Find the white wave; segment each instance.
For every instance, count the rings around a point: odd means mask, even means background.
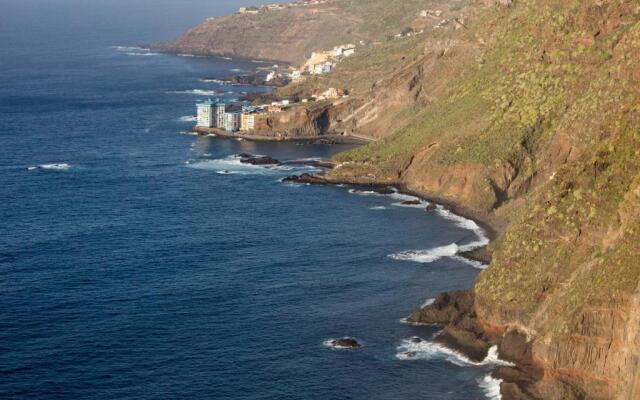
[[[180,134],[192,136],[198,136],[198,133],[193,131],[181,131]]]
[[[229,61],[233,59],[230,57],[224,57],[222,56],[218,58],[221,58],[219,59],[229,60]]]
[[[427,202],[420,201],[420,203],[416,204],[403,204],[403,202],[400,202],[392,203],[393,206],[399,207],[416,208],[420,209],[424,209],[428,204]]]
[[[67,163],[53,163],[49,164],[42,164],[34,166],[27,167],[27,170],[32,170],[43,169],[48,170],[65,171],[70,169],[71,165]]]
[[[150,50],[152,49],[135,46],[111,46],[111,48],[130,56],[157,56],[162,54],[153,52]]]
[[[494,400],[501,400],[502,398],[500,391],[500,385],[503,381],[499,379],[492,377],[491,374],[487,374],[486,376],[481,379],[478,379],[478,384],[484,393],[487,399]]]
[[[251,60],[252,63],[264,64],[269,63],[269,61],[259,60]]]
[[[151,49],[135,46],[111,46],[110,48],[118,51],[125,52],[149,52],[150,50]]]
[[[304,166],[297,167],[280,165],[255,165],[242,163],[241,158],[237,155],[233,155],[222,159],[198,160],[191,160],[184,163],[190,168],[204,170],[211,170],[217,173],[222,174],[255,175],[285,175],[291,173],[291,171],[309,171],[314,170],[310,167]]]
[[[180,121],[183,122],[196,122],[198,117],[189,115],[190,116],[183,116],[177,119]]]
[[[230,70],[233,72],[243,72],[243,70],[238,68],[235,68]]]
[[[373,206],[375,207],[370,207],[371,210],[387,210],[387,207],[383,206]]]
[[[441,206],[437,206],[437,213],[444,218],[454,222],[458,227],[472,231],[476,234],[477,240],[460,246],[460,251],[465,252],[487,245],[489,240],[484,230],[478,226],[476,222],[470,219],[457,215]]]
[[[456,244],[449,244],[451,245],[442,246],[426,250],[413,250],[400,252],[389,255],[390,258],[402,261],[412,261],[420,263],[430,263],[435,261],[444,257],[451,257],[456,255],[459,249]]]
[[[434,298],[430,298],[426,300],[425,301],[421,306],[421,308],[427,307],[428,306],[434,303],[436,299]]]
[[[391,204],[394,206],[402,207],[417,208],[424,209],[429,203],[416,196],[409,195],[397,192],[390,194],[388,196],[401,201]],[[416,204],[402,204],[405,202],[420,202]]]
[[[475,268],[482,270],[486,269],[489,266],[479,261],[473,260],[460,256],[456,256],[451,257],[454,259],[461,262],[469,265]]]
[[[381,194],[371,190],[367,190],[353,189],[353,188],[348,190],[349,193],[354,194],[366,196],[381,196]]]
[[[180,57],[199,58],[205,58],[205,56],[199,55],[189,54],[183,53],[181,53],[179,54],[176,55]]]
[[[173,91],[166,92],[169,94],[185,94],[201,96],[214,96],[218,93],[216,91],[212,90],[192,89],[194,90]]]
[[[497,346],[492,346],[489,350],[487,355],[484,360],[477,362],[471,360],[461,353],[436,342],[424,340],[418,343],[414,343],[410,340],[404,339],[397,348],[396,358],[403,360],[445,360],[462,367],[477,366],[514,366],[514,364],[500,359],[498,353]]]
[[[127,52],[126,55],[133,56],[157,56],[161,55],[160,53],[148,52]]]
[[[420,322],[415,322],[409,321],[407,317],[402,317],[404,318],[400,318],[399,321],[400,323],[409,325],[414,326],[434,326],[435,324],[424,323]]]

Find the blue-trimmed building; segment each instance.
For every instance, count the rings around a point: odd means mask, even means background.
[[[206,101],[196,104],[197,108],[197,127],[204,128],[219,128],[224,129],[225,125],[225,116],[226,104],[223,100],[217,99],[207,99]]]

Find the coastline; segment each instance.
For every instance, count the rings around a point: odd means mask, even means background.
[[[350,144],[361,145],[371,142],[361,137],[347,135],[333,134],[328,134],[316,136],[289,136],[275,132],[263,135],[257,134],[234,132],[230,132],[215,128],[209,128],[193,127],[192,132],[196,133],[201,136],[214,135],[218,137],[233,139],[239,139],[251,141],[283,142],[287,141],[302,142],[312,142],[328,144]]]
[[[471,221],[479,227],[488,240],[487,244],[470,250],[457,253],[456,255],[471,261],[481,263],[487,265],[491,262],[491,256],[488,246],[500,235],[500,228],[491,220],[471,211],[462,205],[454,202],[448,201],[432,196],[427,196],[422,193],[409,189],[406,184],[393,182],[385,183],[376,182],[368,183],[364,183],[346,179],[342,180],[330,178],[328,180],[325,174],[305,174],[297,176],[291,176],[283,179],[293,183],[335,186],[346,185],[365,190],[370,190],[377,191],[391,188],[395,189],[396,193],[413,197],[427,203],[437,205],[457,216]]]

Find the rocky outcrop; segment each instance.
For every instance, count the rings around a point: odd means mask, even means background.
[[[249,154],[240,154],[240,162],[244,164],[257,165],[281,165],[280,161],[269,156],[256,156]]]
[[[348,337],[344,337],[346,338],[334,339],[329,341],[329,345],[334,348],[339,349],[356,349],[362,347],[362,346],[356,339]]]

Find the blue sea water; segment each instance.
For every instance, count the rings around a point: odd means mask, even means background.
[[[398,197],[351,194],[349,188],[285,185],[279,179],[308,168],[270,168],[241,166],[233,155],[244,151],[283,159],[326,158],[349,147],[292,143],[257,143],[186,135],[195,103],[212,91],[234,98],[246,91],[263,89],[201,82],[203,76],[225,77],[238,71],[254,71],[257,65],[253,62],[161,55],[135,48],[139,44],[166,40],[210,15],[224,14],[249,1],[0,0],[3,16],[0,25],[0,363],[0,399],[485,399],[496,383],[485,379],[492,365],[474,366],[428,342],[438,329],[405,325],[399,320],[442,291],[471,287],[479,269],[451,255],[451,243],[462,245],[478,240],[472,224],[444,212],[428,213],[417,207],[400,207]],[[342,336],[356,336],[365,346],[357,351],[329,349],[323,342]],[[405,340],[416,335],[428,340],[420,346],[409,346]],[[409,359],[402,353],[416,351]]]

